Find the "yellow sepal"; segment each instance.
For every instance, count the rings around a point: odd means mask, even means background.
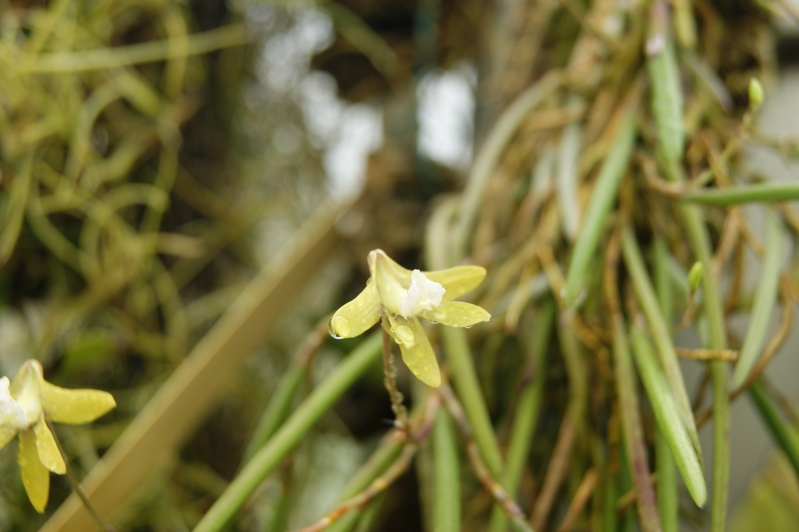
[[[104,391],[88,389],[65,389],[42,380],[41,387],[41,401],[43,410],[46,417],[53,422],[72,424],[81,424],[91,422],[104,415],[116,406],[115,400],[111,394]]]
[[[49,472],[41,461],[37,450],[36,437],[33,430],[27,430],[19,433],[19,448],[18,461],[24,486],[29,499],[36,511],[40,513],[44,512],[49,496],[49,485],[50,481]]]
[[[390,335],[395,338],[400,347],[402,357],[405,364],[416,377],[425,384],[436,389],[441,385],[441,374],[434,351],[418,319],[414,318],[407,319],[400,316],[389,316],[390,327]]]
[[[479,285],[486,276],[486,271],[483,267],[472,265],[465,265],[442,270],[421,272],[430,280],[439,283],[444,287],[446,291],[443,297],[444,300],[452,300],[471,291]]]
[[[330,334],[337,338],[350,338],[358,336],[373,326],[379,321],[382,310],[381,299],[376,287],[376,283],[372,280],[356,298],[339,308],[330,320],[329,329]]]
[[[65,464],[54,438],[44,419],[40,419],[33,427],[33,431],[35,435],[36,448],[40,461],[48,470],[58,474],[65,474],[66,470]]]
[[[476,305],[464,302],[450,301],[444,301],[438,307],[431,311],[424,311],[420,314],[427,320],[454,327],[470,327],[478,323],[490,320],[490,314],[482,308]]]

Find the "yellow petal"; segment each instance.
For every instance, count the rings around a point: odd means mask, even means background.
[[[444,300],[452,300],[471,291],[479,285],[486,276],[486,269],[479,266],[471,265],[459,266],[443,270],[425,272],[421,272],[430,280],[436,282],[442,285],[446,291],[443,297]]]
[[[42,375],[41,365],[38,361],[32,360],[28,360],[23,364],[11,383],[9,388],[10,394],[13,398],[19,400],[21,396],[28,390],[33,389],[38,394],[39,383],[43,380]]]
[[[22,366],[9,387],[10,394],[22,411],[24,419],[24,427],[29,427],[38,421],[42,416],[42,410],[40,396],[41,385],[43,381],[41,364],[35,360],[28,360]]]
[[[491,317],[489,313],[482,308],[476,305],[464,302],[450,301],[444,301],[437,307],[431,311],[424,311],[421,315],[428,320],[450,326],[457,327],[470,327],[478,323],[488,321]]]
[[[36,447],[40,461],[49,470],[58,474],[65,474],[66,470],[64,462],[57,445],[51,432],[45,421],[41,419],[34,425],[33,429],[35,436]]]
[[[380,297],[374,281],[371,281],[357,297],[340,308],[332,317],[329,326],[329,333],[336,338],[351,338],[359,335],[376,324],[380,317],[382,309]]]
[[[116,406],[115,400],[111,394],[103,391],[87,389],[65,389],[42,380],[41,389],[41,401],[44,414],[50,421],[64,423],[75,424],[88,423],[102,416]]]
[[[418,319],[416,318],[406,319],[399,316],[390,318],[392,330],[391,335],[399,342],[402,358],[406,365],[415,376],[426,385],[437,389],[441,383],[441,375],[435,354],[429,341]]]
[[[30,501],[33,506],[39,513],[43,513],[48,501],[49,493],[49,472],[39,459],[36,443],[36,437],[33,430],[20,431],[18,461],[20,468],[22,480]]]
[[[404,269],[386,255],[383,251],[378,249],[370,252],[368,258],[372,281],[376,288],[383,308],[394,314],[403,314],[403,305],[407,297],[411,281],[411,272]]]
[[[381,249],[377,249],[370,252],[368,256],[368,261],[371,273],[374,278],[375,274],[375,269],[378,263],[390,275],[396,279],[407,288],[411,281],[411,271],[403,267],[391,258]]]

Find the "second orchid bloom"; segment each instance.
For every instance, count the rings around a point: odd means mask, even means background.
[[[481,283],[487,272],[480,266],[460,266],[448,269],[428,272],[404,269],[380,249],[369,252],[368,261],[371,276],[366,287],[356,298],[343,306],[335,313],[330,322],[330,333],[337,338],[350,338],[360,335],[383,318],[383,326],[400,346],[403,361],[417,378],[429,386],[438,387],[441,383],[441,376],[435,354],[418,318],[422,317],[432,322],[457,327],[468,327],[490,319],[490,314],[477,305],[452,300],[471,291]]]
[[[111,410],[116,404],[112,396],[105,391],[82,389],[75,390],[61,388],[44,380],[42,366],[38,361],[28,360],[11,383],[7,377],[0,378],[0,450],[15,437],[19,436],[19,449],[18,460],[24,487],[33,506],[40,513],[44,511],[49,497],[50,473],[66,474],[66,466],[48,422],[79,424],[91,422]]]

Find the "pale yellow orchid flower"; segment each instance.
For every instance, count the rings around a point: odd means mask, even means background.
[[[340,308],[330,320],[330,334],[337,338],[350,338],[360,335],[383,318],[383,326],[399,345],[404,362],[416,377],[429,386],[436,388],[441,384],[440,370],[432,347],[419,321],[420,316],[432,322],[457,327],[468,327],[490,319],[490,314],[479,306],[464,302],[452,301],[470,291],[480,284],[486,275],[485,269],[478,266],[461,266],[432,272],[409,271],[398,264],[380,249],[369,252],[368,261],[371,276],[366,287],[356,298]]]
[[[33,506],[40,513],[44,511],[49,495],[49,471],[65,475],[66,465],[46,421],[74,424],[88,423],[103,415],[117,405],[110,393],[96,390],[81,389],[71,390],[58,387],[45,381],[41,364],[34,360],[28,360],[10,384],[7,377],[0,378],[0,450],[15,436],[19,435],[19,449],[18,460],[24,487]]]

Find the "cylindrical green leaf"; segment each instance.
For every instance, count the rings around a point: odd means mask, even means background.
[[[433,527],[434,532],[447,532],[461,529],[460,520],[461,513],[460,472],[460,460],[452,422],[446,410],[440,409],[437,414],[433,432],[434,476]]]
[[[633,355],[659,427],[671,450],[673,457],[690,494],[698,506],[703,506],[708,498],[704,475],[697,456],[673,399],[666,385],[664,377],[657,364],[652,346],[643,331],[634,326],[631,330],[630,335],[633,348]]]
[[[567,272],[564,298],[567,306],[573,306],[578,300],[585,281],[586,273],[598,247],[606,219],[617,196],[620,183],[626,172],[633,149],[636,135],[635,111],[628,111],[623,119],[607,157],[601,168],[578,236]]]
[[[657,352],[673,398],[678,408],[679,413],[697,455],[701,464],[702,458],[697,428],[674,346],[670,334],[669,327],[660,309],[653,287],[646,270],[636,238],[630,229],[625,229],[622,234],[622,255],[636,295],[645,316],[657,348]]]
[[[622,429],[622,434],[631,473],[637,497],[636,502],[640,518],[641,528],[645,531],[662,530],[654,491],[651,480],[638,403],[635,379],[624,325],[619,318],[613,322],[613,354],[615,378]]]
[[[733,387],[740,387],[748,376],[757,359],[763,344],[777,296],[778,291],[780,262],[782,257],[782,226],[776,213],[769,209],[766,213],[765,220],[765,249],[760,276],[754,298],[750,321],[741,351],[739,360],[733,374]]]
[[[652,111],[655,119],[658,150],[667,161],[679,161],[683,158],[684,146],[684,128],[682,115],[683,99],[676,57],[673,44],[670,40],[666,40],[661,48],[647,59],[647,67],[650,79],[650,90],[652,98]]]
[[[799,476],[799,439],[795,427],[791,427],[780,415],[777,408],[769,397],[767,392],[759,379],[748,388],[748,392],[760,415],[775,441],[783,451],[794,469],[796,475]]]
[[[714,206],[728,206],[748,203],[781,202],[799,200],[799,183],[791,181],[787,182],[761,183],[742,186],[733,186],[721,188],[703,188],[684,193],[679,198],[684,201]]]

